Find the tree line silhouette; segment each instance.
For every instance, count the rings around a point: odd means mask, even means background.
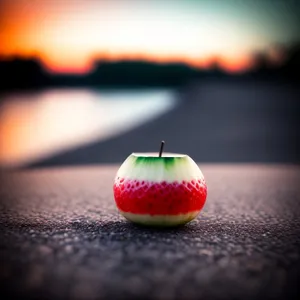
[[[250,78],[255,80],[264,79],[274,79],[287,80],[293,82],[298,82],[300,77],[300,43],[294,45],[285,51],[286,58],[282,64],[276,65],[270,63],[268,55],[263,52],[253,54],[253,68],[242,74],[232,74],[224,72],[219,66],[217,61],[210,69],[203,70],[192,67],[183,63],[157,63],[145,61],[100,61],[96,61],[94,70],[90,73],[85,75],[56,75],[47,73],[42,67],[38,59],[35,58],[27,59],[19,57],[15,57],[8,60],[0,59],[0,71],[1,77],[0,90],[23,89],[34,89],[46,87],[84,87],[86,86],[95,87],[168,87],[179,86],[196,79],[211,78],[226,79],[224,78]]]

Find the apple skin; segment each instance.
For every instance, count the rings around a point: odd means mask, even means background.
[[[145,225],[168,226],[175,226],[187,223],[196,217],[204,206],[207,195],[207,186],[203,174],[197,165],[188,155],[167,153],[160,157],[155,153],[132,153],[124,162],[119,169],[116,175],[113,188],[116,205],[122,215],[127,219],[133,222]]]

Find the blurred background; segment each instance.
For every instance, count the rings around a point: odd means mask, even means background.
[[[300,4],[294,0],[209,0],[150,0],[33,0],[1,0],[0,8],[0,168],[14,168],[105,163],[120,163],[132,152],[158,151],[161,139],[166,141],[165,151],[187,153],[197,162],[300,163],[300,157],[300,113],[299,85],[300,73]]]

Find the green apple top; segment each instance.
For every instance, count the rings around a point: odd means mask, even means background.
[[[156,153],[132,153],[123,163],[117,173],[117,177],[135,180],[142,180],[154,182],[159,182],[163,181],[170,182],[176,182],[189,181],[195,179],[204,179],[202,172],[197,165],[187,154],[165,153],[161,157]]]

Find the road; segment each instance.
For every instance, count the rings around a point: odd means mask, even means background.
[[[161,139],[166,141],[166,152],[187,153],[198,162],[235,162],[300,163],[300,117],[299,88],[285,83],[279,83],[248,81],[231,81],[219,82],[209,81],[207,82],[194,82],[177,92],[177,97],[180,104],[171,111],[160,117],[124,134],[67,151],[32,164],[36,167],[45,166],[104,163],[121,163],[131,152],[141,152],[158,151]]]
[[[24,299],[214,299],[299,299],[300,241],[300,194],[299,190],[300,174],[299,166],[284,165],[242,164],[238,165],[220,164],[200,164],[208,185],[208,199],[203,211],[196,220],[183,227],[162,230],[136,226],[124,220],[118,213],[115,207],[112,192],[112,184],[118,165],[42,169],[4,172],[0,173],[0,296],[6,295],[6,299],[17,297]]]

